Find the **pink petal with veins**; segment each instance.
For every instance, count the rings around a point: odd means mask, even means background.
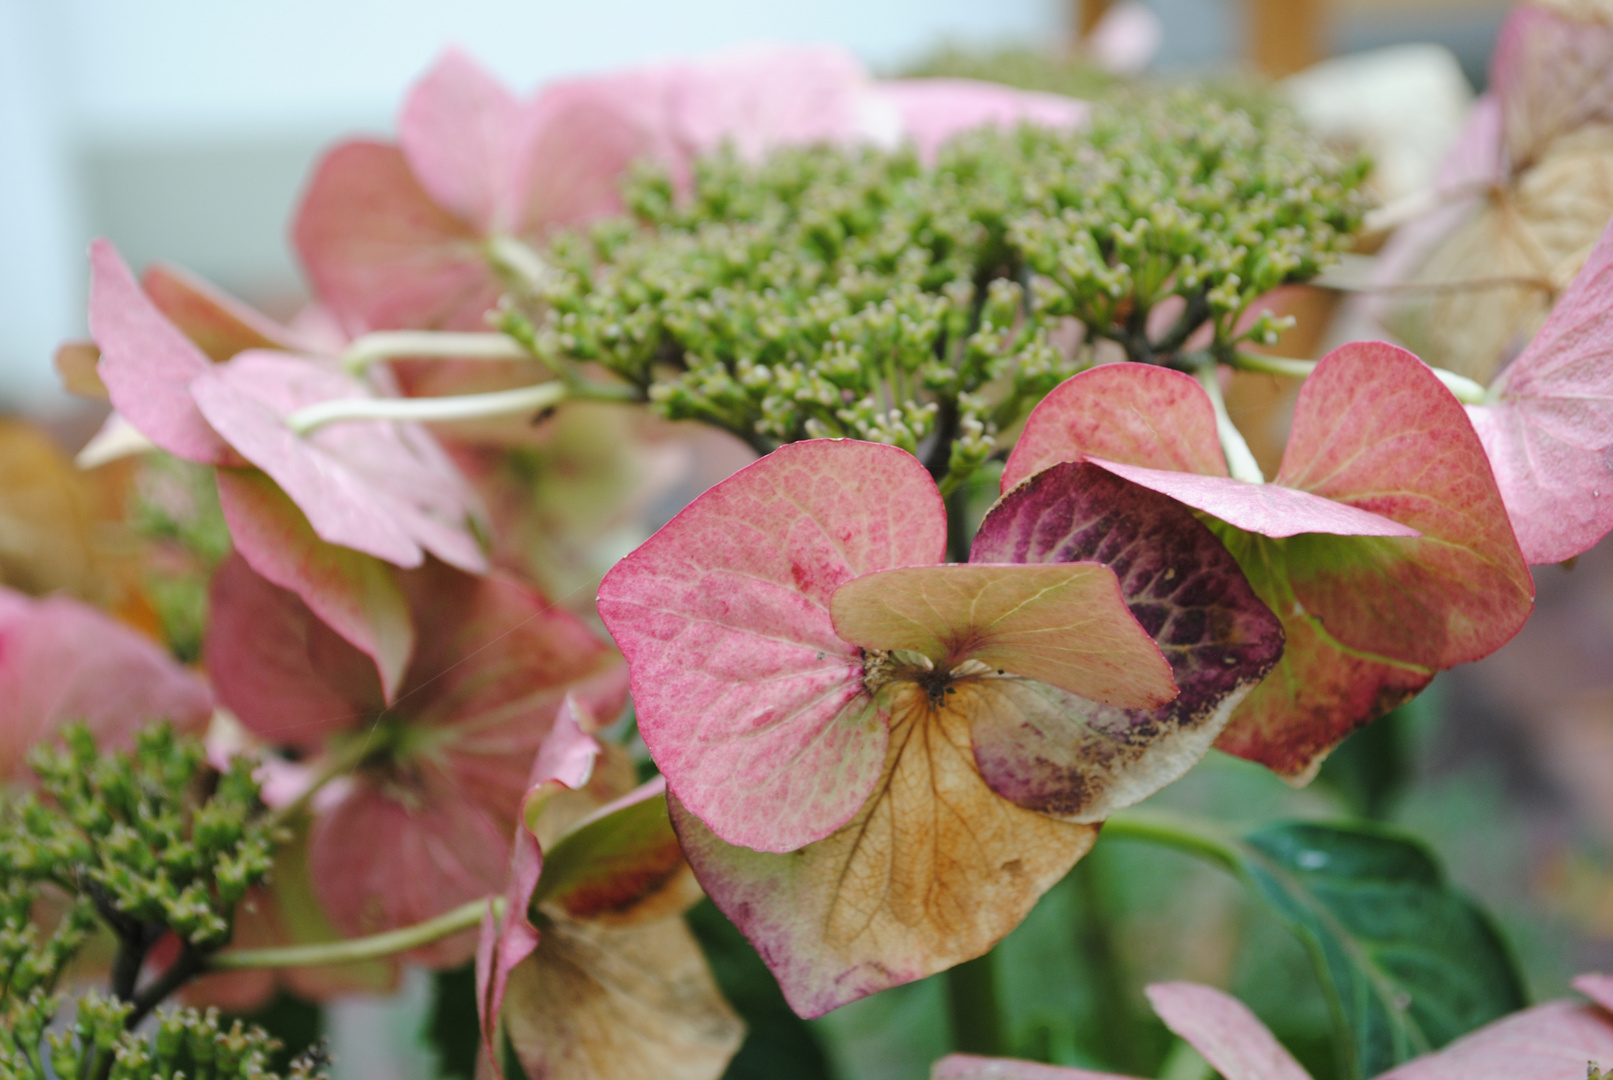
[[[257,470],[219,468],[215,476],[221,508],[237,553],[262,578],[299,596],[317,618],[373,661],[385,700],[392,701],[414,649],[415,635],[407,604],[398,587],[393,568],[375,557],[318,539],[304,515],[275,483]],[[251,641],[251,621],[242,622],[243,642]],[[267,700],[260,707],[273,707]]]
[[[304,193],[292,227],[293,242],[318,300],[332,311],[349,337],[379,329],[408,328],[486,330],[484,315],[495,303],[500,291],[486,264],[477,230],[436,205],[414,176],[401,150],[382,143],[356,141],[337,146],[320,161]]]
[[[710,489],[607,575],[599,590],[599,612],[628,659],[641,733],[674,792],[729,843],[785,852],[831,833],[856,813],[877,780],[885,757],[886,723],[862,687],[862,653],[835,634],[828,606],[835,588],[863,572],[941,562],[945,555],[945,511],[935,484],[915,457],[892,447],[851,441],[817,440],[785,446]]]
[[[1490,393],[1496,404],[1470,407],[1468,412],[1484,445],[1526,560],[1533,564],[1563,561],[1586,551],[1613,528],[1613,228],[1611,224],[1535,339],[1500,375]]]
[[[198,406],[238,452],[269,474],[307,516],[315,532],[322,540],[364,552],[402,567],[418,566],[427,551],[451,564],[476,573],[486,569],[486,559],[469,527],[475,498],[428,434],[416,425],[382,421],[342,421],[300,436],[286,425],[286,418],[302,407],[324,401],[372,396],[358,381],[307,360],[279,353],[250,351],[197,377],[191,388]]]
[[[1190,375],[1151,365],[1119,363],[1095,367],[1061,383],[1034,409],[1005,466],[1000,488],[1004,495],[1032,475],[1053,464],[1077,460],[1089,454],[1127,465],[1225,478],[1228,472],[1219,442],[1213,408],[1202,387]]]
[[[502,85],[460,49],[450,47],[410,90],[399,119],[399,140],[412,173],[437,205],[484,234],[511,228],[516,193],[509,189],[522,126],[522,104]]]
[[[1346,536],[1419,536],[1418,531],[1388,518],[1303,491],[1271,483],[1253,483],[1230,478],[1137,467],[1088,456],[1086,460],[1132,482],[1156,491],[1244,530],[1277,539],[1305,533],[1316,533]]]
[[[1226,1080],[1310,1080],[1309,1075],[1250,1010],[1238,999],[1211,987],[1184,982],[1148,985],[1146,992],[1150,1002],[1167,1027],[1197,1050]]]
[[[188,390],[193,379],[212,368],[211,360],[170,323],[140,288],[129,269],[109,242],[97,239],[91,248],[92,270],[89,311],[90,331],[102,355],[97,369],[114,406],[126,420],[159,447],[189,460],[209,464],[225,463],[232,459],[227,446],[199,412]]]

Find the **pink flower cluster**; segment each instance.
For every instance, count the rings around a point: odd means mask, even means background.
[[[589,723],[608,723],[622,711],[626,686],[621,658],[581,620],[489,561],[487,512],[437,435],[418,423],[385,419],[301,425],[310,406],[395,399],[399,387],[384,364],[361,370],[342,359],[363,334],[404,330],[482,330],[506,275],[528,273],[550,233],[621,210],[616,188],[635,161],[657,162],[686,186],[693,156],[727,145],[749,159],[786,144],[914,141],[928,155],[957,130],[988,123],[1082,124],[1087,107],[1073,100],[953,80],[879,83],[849,54],[833,48],[759,48],[547,85],[526,99],[513,94],[462,53],[450,49],[411,91],[399,117],[397,143],[361,139],[336,146],[317,166],[292,225],[315,305],[291,326],[280,325],[182,271],[157,265],[138,280],[108,242],[91,249],[90,327],[115,430],[212,470],[235,552],[213,577],[205,662],[213,692],[126,632],[103,626],[83,639],[108,642],[89,663],[77,657],[64,634],[90,615],[52,601],[33,614],[20,599],[6,613],[19,627],[0,674],[18,683],[19,722],[6,725],[8,771],[17,772],[23,749],[72,714],[115,740],[135,724],[165,717],[196,729],[206,723],[214,693],[272,762],[272,797],[295,800],[300,786],[324,784],[312,801],[305,874],[325,920],[348,936],[410,925],[502,888],[532,763],[569,694]],[[95,697],[132,679],[152,701],[130,710]],[[437,964],[463,959],[470,943],[461,937],[417,957]],[[60,671],[47,702],[31,671]]]

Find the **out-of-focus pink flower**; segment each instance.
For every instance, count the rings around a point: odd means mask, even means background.
[[[542,272],[532,253],[554,228],[578,226],[621,209],[618,186],[633,161],[646,160],[666,167],[680,191],[688,188],[691,159],[727,144],[748,161],[790,144],[915,141],[927,156],[954,133],[983,124],[1036,123],[1065,126],[1084,122],[1087,107],[1070,99],[963,80],[919,80],[876,84],[856,57],[837,47],[753,45],[705,57],[556,82],[521,100],[459,50],[449,50],[413,88],[399,118],[399,145],[363,140],[341,144],[322,160],[309,184],[293,227],[294,241],[315,291],[351,334],[386,328],[479,329],[500,293],[499,272]]]
[[[284,328],[186,275],[166,269],[148,277],[144,290],[109,243],[98,240],[92,249],[91,327],[101,352],[99,369],[117,414],[162,449],[217,468],[220,501],[237,550],[261,575],[298,593],[332,628],[375,660],[389,696],[412,648],[412,631],[386,565],[419,567],[428,553],[471,573],[488,566],[478,539],[479,500],[429,433],[419,425],[389,421],[341,421],[306,432],[293,431],[287,419],[295,410],[327,400],[374,397],[371,387],[338,370],[329,356],[335,345],[327,328]]]
[[[324,625],[295,595],[262,579],[241,559],[230,559],[215,576],[206,657],[221,699],[251,732],[268,744],[329,753],[354,762],[351,777],[322,791],[309,843],[309,867],[319,903],[342,933],[363,934],[416,923],[503,886],[514,824],[531,765],[565,695],[573,691],[598,717],[614,717],[625,697],[625,672],[618,657],[575,617],[501,574],[478,579],[435,562],[401,577],[420,637],[394,703],[387,706],[374,668],[365,656]],[[426,960],[450,962],[468,956],[469,940],[457,939],[424,952]]]
[[[1442,1050],[1415,1058],[1381,1075],[1380,1080],[1553,1080],[1580,1075],[1588,1064],[1613,1061],[1613,980],[1601,975],[1582,975],[1574,981],[1575,988],[1592,999],[1590,1005],[1559,999],[1504,1017],[1453,1042]],[[1249,1009],[1232,996],[1206,986],[1180,982],[1149,986],[1148,996],[1164,1024],[1194,1048],[1226,1080],[1310,1080],[1309,1075]],[[952,1055],[935,1063],[931,1080],[1125,1080],[1117,1076],[1017,1061]]]
[[[1164,27],[1161,18],[1141,0],[1123,0],[1109,8],[1082,43],[1088,55],[1097,66],[1117,75],[1135,75],[1147,68],[1158,52],[1163,41]]]
[[[419,566],[427,552],[473,573],[485,569],[485,560],[468,524],[475,510],[469,489],[424,429],[416,425],[371,421],[338,423],[306,433],[292,431],[285,419],[299,408],[327,400],[373,396],[369,388],[315,356],[252,347],[219,364],[161,313],[107,241],[97,241],[93,249],[91,321],[102,356],[100,369],[118,412],[159,446],[183,457],[213,465],[252,464],[268,473],[307,516],[319,538],[406,567]]]
[[[652,96],[632,79],[594,79],[557,83],[521,101],[462,52],[450,49],[411,91],[400,116],[398,147],[373,141],[348,141],[323,158],[309,183],[293,227],[294,241],[316,293],[350,333],[397,327],[477,329],[500,290],[488,247],[500,236],[534,243],[553,227],[579,225],[620,208],[615,182],[635,158],[666,158]]]
[[[205,681],[177,663],[155,643],[82,602],[60,597],[34,599],[0,586],[0,784],[27,780],[26,754],[64,724],[84,721],[103,747],[130,747],[135,730],[166,719],[183,732],[203,729],[213,711],[213,699]]]
[[[1054,128],[1078,128],[1087,122],[1091,108],[1086,102],[1056,94],[1019,90],[997,84],[967,79],[921,78],[886,81],[871,88],[874,98],[895,110],[900,137],[912,142],[923,160],[932,161],[943,144],[964,131],[986,126],[1009,127],[1025,124]]]

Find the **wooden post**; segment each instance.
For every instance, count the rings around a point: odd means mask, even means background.
[[[1246,0],[1245,10],[1249,33],[1248,57],[1262,73],[1274,78],[1289,75],[1320,60],[1324,54],[1322,40],[1326,0]]]
[[[1111,5],[1111,0],[1073,0],[1076,18],[1075,22],[1078,32],[1078,41],[1083,40],[1088,36]]]

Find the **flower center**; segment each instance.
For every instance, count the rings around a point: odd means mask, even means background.
[[[995,672],[980,661],[969,659],[953,664],[938,664],[922,654],[905,650],[865,650],[864,685],[871,697],[893,683],[905,682],[914,684],[923,690],[931,707],[939,708],[945,705],[948,697],[956,693],[954,684],[960,680],[1005,673]]]

